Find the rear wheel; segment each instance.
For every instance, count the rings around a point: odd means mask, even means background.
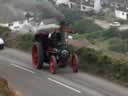
[[[51,56],[49,64],[49,69],[51,74],[55,74],[56,72],[57,64],[55,56]]]
[[[34,68],[39,69],[41,69],[43,65],[44,59],[43,53],[43,49],[41,43],[37,42],[35,42],[32,47],[32,61]]]
[[[75,73],[79,72],[78,71],[78,56],[75,54],[73,54],[71,58],[71,63],[72,71]]]

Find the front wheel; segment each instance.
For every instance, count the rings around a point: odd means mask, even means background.
[[[57,64],[55,56],[51,56],[49,64],[49,69],[51,74],[55,74],[56,72]]]
[[[71,63],[72,71],[75,73],[79,72],[78,71],[78,56],[75,54],[73,54],[71,58]]]

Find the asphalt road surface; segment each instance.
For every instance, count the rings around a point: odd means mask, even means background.
[[[8,80],[11,86],[13,86],[13,88],[17,89],[17,91],[21,93],[22,96],[128,96],[128,89],[114,84],[110,82],[97,77],[93,76],[80,72],[76,74],[72,73],[71,69],[70,68],[62,69],[58,70],[58,73],[55,75],[51,75],[48,70],[48,66],[46,64],[45,69],[41,70],[37,70],[32,67],[31,60],[31,55],[23,52],[12,49],[10,49],[6,48],[5,50],[1,51],[0,52],[0,75]]]

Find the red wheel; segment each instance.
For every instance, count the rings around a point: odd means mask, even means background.
[[[78,71],[78,57],[75,53],[73,56],[72,54],[71,61],[71,66],[74,73],[77,73]]]
[[[56,66],[57,68],[56,64],[57,64],[55,56],[51,56],[50,60],[49,64],[50,62],[49,67],[49,69],[51,74],[55,74],[56,72]]]
[[[43,65],[43,51],[42,47],[40,43],[37,42],[33,44],[32,49],[32,63],[34,67],[34,68],[39,69],[41,69]]]
[[[34,67],[37,67],[38,59],[37,48],[35,44],[32,46],[32,62]]]

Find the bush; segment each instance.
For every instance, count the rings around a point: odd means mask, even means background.
[[[115,28],[109,28],[109,29],[104,31],[103,33],[102,31],[102,36],[104,39],[105,40],[115,37],[118,37],[118,33],[119,31]]]
[[[21,39],[20,37],[19,40],[20,48],[25,51],[29,51],[30,50],[32,45],[33,35],[29,33],[27,34],[25,34],[21,35]]]
[[[10,31],[11,30],[6,27],[0,27],[0,36],[4,38],[5,37],[9,35]]]
[[[85,62],[90,63],[94,63],[95,62],[96,64],[97,56],[97,52],[92,49],[86,48],[81,48],[77,50],[77,54],[80,56],[81,60],[80,59],[81,63]],[[86,60],[85,61],[85,59],[86,59]]]
[[[0,37],[2,37],[5,41],[6,42],[7,42],[10,34],[10,29],[9,29],[6,27],[0,27]]]
[[[93,39],[101,38],[102,32],[100,31],[96,31],[98,32],[91,32],[86,34],[86,38],[90,40],[95,40]]]
[[[109,50],[111,50],[117,52],[124,53],[128,52],[128,40],[127,39],[125,40],[115,37],[116,38],[111,38],[109,41],[109,48],[108,46]]]
[[[72,28],[76,30],[76,32],[80,33],[81,35],[83,33],[96,32],[103,29],[100,27],[96,24],[95,24],[93,19],[86,18],[79,20],[79,21],[74,23],[72,26]]]
[[[110,38],[108,41],[110,45],[121,43],[122,43],[122,39],[117,37],[112,37],[114,38]]]
[[[31,49],[33,37],[33,35],[29,33],[25,34],[17,34],[15,38],[14,40],[14,38],[10,40],[9,45],[8,43],[8,47],[15,48],[17,48],[24,51],[30,51]]]
[[[119,32],[119,34],[120,38],[125,39],[127,39],[128,37],[128,30],[126,30]]]

